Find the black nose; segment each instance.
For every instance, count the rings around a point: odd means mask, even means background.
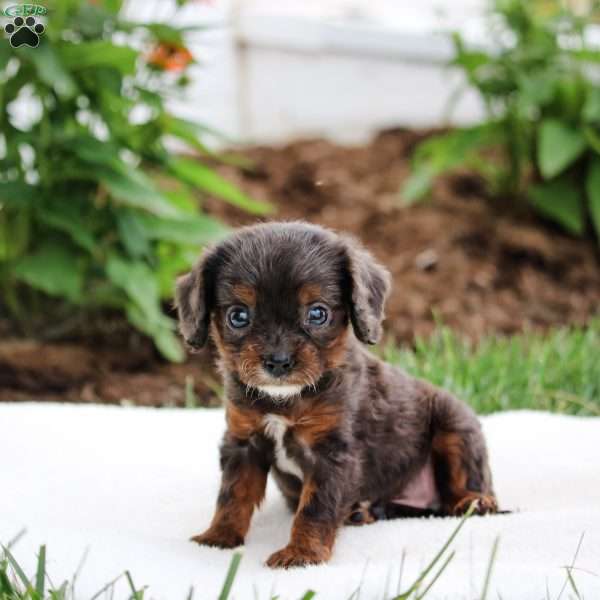
[[[269,355],[264,359],[264,366],[268,373],[273,376],[278,377],[285,375],[292,369],[294,362],[290,354],[282,352],[277,352]]]

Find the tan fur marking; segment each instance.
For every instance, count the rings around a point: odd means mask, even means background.
[[[316,490],[316,485],[312,479],[308,479],[303,485],[297,509],[296,514],[300,513],[310,502]]]
[[[224,504],[218,506],[209,528],[206,532],[192,538],[192,540],[202,545],[215,546],[229,548],[242,544],[249,527],[254,508],[259,506],[265,495],[267,473],[255,465],[246,464],[236,474],[237,479],[231,484],[229,500]]]
[[[316,384],[322,372],[318,350],[313,346],[307,343],[303,343],[296,351],[296,361],[297,365],[294,380],[298,378],[303,385],[307,385]]]
[[[339,408],[324,404],[317,403],[296,419],[293,428],[294,434],[310,447],[312,447],[338,427],[342,419],[342,414]]]
[[[211,336],[218,351],[218,364],[220,368],[224,367],[229,371],[234,370],[235,363],[231,354],[227,349],[220,332],[219,328],[213,320],[210,327],[211,329]]]
[[[322,297],[322,291],[321,287],[317,284],[304,284],[300,289],[298,293],[298,297],[301,303],[307,305],[319,301]]]
[[[226,419],[229,432],[235,437],[241,440],[246,440],[250,438],[252,434],[262,430],[262,415],[257,411],[249,409],[243,409],[229,403],[226,410]]]
[[[349,329],[347,326],[340,333],[327,347],[324,354],[325,358],[325,365],[327,369],[334,369],[342,365],[346,360],[347,348],[347,344]]]
[[[242,348],[240,352],[238,368],[237,369],[243,382],[248,383],[256,384],[255,378],[262,372],[262,360],[259,346],[255,343],[246,343]]]
[[[238,301],[247,305],[247,306],[254,307],[256,304],[257,294],[255,288],[251,286],[244,284],[237,284],[233,286],[233,293],[236,297]]]
[[[467,490],[467,473],[463,464],[463,441],[458,433],[442,432],[435,435],[433,441],[433,451],[440,456],[441,456],[448,466],[449,474],[449,480],[448,484],[451,492],[455,498],[459,498],[463,496]]]
[[[450,514],[461,515],[465,513],[474,500],[479,501],[474,513],[481,514],[497,512],[497,502],[493,496],[467,490],[468,475],[463,461],[464,449],[464,441],[458,433],[440,432],[433,437],[433,451],[447,464],[449,476],[448,485],[452,498],[449,504],[445,508]]]

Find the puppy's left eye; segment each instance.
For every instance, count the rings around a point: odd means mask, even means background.
[[[311,325],[319,326],[323,325],[327,322],[329,317],[329,312],[324,306],[316,305],[309,308],[307,314],[307,322]]]
[[[236,329],[240,329],[248,326],[250,322],[250,315],[248,309],[242,306],[233,306],[228,310],[227,315],[227,319],[230,326]]]

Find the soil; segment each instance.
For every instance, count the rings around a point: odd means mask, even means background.
[[[412,343],[416,336],[428,336],[440,321],[475,341],[487,334],[509,334],[570,324],[584,324],[597,313],[600,305],[600,253],[593,239],[575,239],[521,209],[518,215],[512,203],[488,199],[482,181],[467,173],[442,178],[435,186],[430,201],[406,208],[398,192],[409,172],[411,152],[424,133],[401,130],[382,131],[368,146],[344,148],[323,140],[307,140],[280,147],[252,147],[243,152],[253,163],[251,170],[222,165],[219,170],[253,197],[271,201],[277,207],[276,219],[302,219],[355,234],[391,271],[395,285],[387,306],[386,335],[402,343]],[[93,340],[87,338],[51,343],[32,340],[10,340],[0,343],[0,400],[24,400],[35,399],[153,405],[209,404],[218,402],[219,382],[212,368],[212,352],[209,348],[181,365],[167,365],[158,358],[149,343],[134,335],[116,348],[110,339]],[[213,198],[203,202],[205,210],[234,226],[255,222],[256,218]]]

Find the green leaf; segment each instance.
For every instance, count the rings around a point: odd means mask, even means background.
[[[522,111],[534,111],[537,107],[546,105],[552,101],[555,93],[555,75],[544,71],[538,72],[520,72],[517,78],[518,88],[518,102]]]
[[[3,72],[12,56],[11,48],[9,44],[0,44],[0,74]]]
[[[189,271],[192,266],[196,261],[198,256],[198,250],[197,246],[189,246],[177,245],[166,242],[162,242],[156,247],[158,261],[155,270],[160,292],[161,298],[167,300],[173,298],[175,283],[177,276],[184,272]]]
[[[144,24],[144,29],[148,31],[160,42],[165,42],[182,46],[184,43],[182,32],[176,28],[163,23],[150,23],[148,24]]]
[[[533,186],[529,193],[530,201],[537,211],[561,225],[569,232],[581,236],[585,227],[585,218],[580,191],[576,183],[569,178],[564,177]]]
[[[205,136],[214,137],[224,142],[233,142],[230,138],[216,130],[200,123],[195,122],[165,114],[161,118],[161,123],[167,132],[175,136],[188,143],[202,152],[210,154],[215,154],[210,150],[199,140]]]
[[[40,221],[67,234],[80,246],[91,252],[95,249],[96,243],[93,235],[89,228],[89,217],[85,210],[85,204],[72,198],[62,198],[53,200],[51,204],[40,204],[36,213]]]
[[[538,162],[541,173],[546,180],[556,176],[573,163],[582,154],[586,147],[586,141],[584,135],[579,131],[557,120],[549,119],[542,122],[538,135]]]
[[[103,4],[105,8],[111,12],[112,13],[116,15],[118,14],[122,7],[123,1],[121,0],[104,0]]]
[[[182,362],[186,356],[182,345],[178,337],[174,332],[175,326],[174,322],[166,316],[162,315],[157,319],[149,318],[138,305],[131,303],[126,306],[126,311],[128,319],[134,326],[152,338],[157,348],[166,359],[175,362]]]
[[[409,205],[422,198],[428,193],[435,178],[443,172],[462,166],[475,166],[476,158],[481,150],[497,142],[502,134],[498,123],[491,122],[481,125],[455,130],[448,133],[429,138],[420,143],[414,154],[413,163],[413,171],[400,192],[405,204]]]
[[[573,57],[584,62],[600,62],[600,51],[594,49],[586,48],[581,49],[569,50],[568,53]]]
[[[90,135],[79,135],[76,137],[68,138],[65,142],[65,146],[71,151],[75,153],[77,157],[87,163],[94,165],[102,165],[123,173],[127,172],[129,168],[119,157],[118,148],[112,143],[108,142],[104,142]]]
[[[119,230],[120,240],[130,255],[134,257],[140,257],[149,256],[151,249],[149,239],[144,230],[139,220],[139,213],[130,209],[123,208],[116,211],[117,225]]]
[[[148,239],[164,240],[182,244],[203,245],[219,240],[228,234],[230,230],[217,220],[205,215],[188,215],[183,219],[159,218],[149,214],[141,214],[134,215],[137,222],[144,234]]]
[[[39,248],[36,252],[27,255],[21,258],[14,264],[13,273],[16,278],[39,290],[51,295],[65,297],[74,302],[81,301],[84,278],[82,265],[78,257],[78,253],[68,250],[66,246],[48,243]]]
[[[206,192],[241,208],[249,213],[262,215],[272,213],[275,209],[270,203],[254,200],[243,193],[235,186],[204,165],[194,160],[182,158],[173,158],[169,160],[168,165],[173,174],[190,184],[197,187]]]
[[[130,322],[153,339],[157,347],[166,358],[173,361],[180,362],[184,357],[182,346],[173,332],[175,327],[174,322],[163,314],[161,309],[158,283],[152,270],[144,263],[140,261],[133,262],[125,260],[116,254],[112,254],[107,261],[106,270],[108,276],[113,283],[125,291],[131,301],[126,306],[127,315]]]
[[[15,210],[0,210],[0,261],[5,261],[17,258],[26,251],[31,238],[34,221],[32,217],[32,212],[27,206],[25,209]]]
[[[72,98],[77,92],[77,85],[69,72],[63,64],[53,45],[46,40],[37,48],[35,52],[30,53],[30,58],[36,69],[38,77],[46,84],[56,91],[57,95],[64,99]]]
[[[182,344],[176,333],[170,329],[165,327],[160,327],[152,336],[153,340],[157,348],[164,357],[173,362],[183,362],[185,358],[185,352]]]
[[[126,205],[143,209],[158,216],[175,217],[181,214],[168,197],[158,191],[151,180],[142,172],[131,167],[127,173],[122,173],[107,169],[98,169],[98,178],[116,200]]]
[[[37,187],[20,182],[5,182],[0,184],[0,207],[3,205],[20,209],[33,205],[37,198],[38,192]]]
[[[113,252],[109,257],[106,264],[106,273],[111,281],[125,292],[130,299],[141,309],[145,317],[157,323],[162,315],[160,305],[159,288],[154,274],[148,265],[141,261],[128,261]]]
[[[200,138],[203,132],[200,126],[193,122],[173,117],[169,115],[165,115],[161,121],[167,133],[176,137],[203,153],[211,156],[214,153],[201,142]]]
[[[437,174],[427,165],[420,165],[414,169],[412,174],[406,180],[401,190],[401,194],[404,205],[409,206],[422,199],[429,193]]]
[[[594,157],[588,169],[586,180],[586,190],[589,209],[591,217],[597,235],[600,240],[600,157]]]
[[[583,132],[585,136],[586,141],[589,146],[595,153],[600,154],[600,135],[592,125],[588,125],[583,127]]]
[[[589,89],[587,96],[582,112],[583,119],[587,122],[600,123],[600,89],[595,87]]]
[[[188,185],[182,184],[177,189],[165,190],[164,193],[169,199],[171,203],[179,209],[181,213],[194,214],[198,213],[198,201],[189,192]]]
[[[60,48],[60,54],[62,59],[67,67],[72,70],[77,70],[92,67],[106,66],[114,68],[124,74],[134,74],[138,52],[134,49],[128,46],[120,46],[104,40],[93,41],[81,42],[70,44],[63,44]]]

